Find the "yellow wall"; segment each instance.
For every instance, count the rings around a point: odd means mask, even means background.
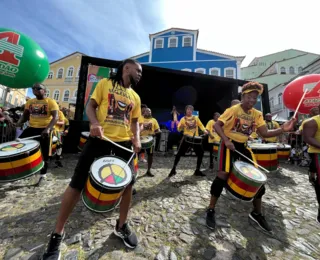
[[[50,77],[50,72],[47,79],[43,83],[47,88],[49,92],[49,97],[55,99],[54,96],[55,91],[59,90],[59,98],[55,100],[61,105],[61,107],[69,108],[69,101],[64,101],[64,94],[66,90],[69,90],[69,98],[76,97],[76,93],[78,86],[78,73],[81,63],[81,59],[82,55],[80,53],[76,53],[65,57],[57,61],[50,64],[50,70],[53,74],[52,80]],[[68,77],[68,68],[73,67],[73,73],[72,77]],[[57,78],[58,74],[58,70],[62,68],[63,72],[62,78]]]
[[[27,89],[11,89],[9,93],[7,95],[6,101],[11,104],[11,105],[15,107],[20,106],[26,103],[26,97]]]

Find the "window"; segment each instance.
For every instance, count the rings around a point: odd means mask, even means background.
[[[186,68],[181,70],[184,71],[191,72],[193,70]]]
[[[64,72],[63,68],[59,68],[57,75],[58,80],[59,79],[63,78],[63,72]]]
[[[77,78],[79,78],[80,70],[80,66],[77,71],[76,79]]]
[[[70,91],[69,90],[65,90],[64,92],[63,99],[64,102],[68,102],[69,101]]]
[[[207,71],[203,68],[199,68],[195,69],[195,72],[198,73],[205,74],[206,72]]]
[[[163,38],[158,38],[160,39],[155,39],[154,49],[155,47],[155,49],[162,48],[163,48],[164,41]]]
[[[57,101],[59,101],[60,93],[60,91],[59,90],[55,90],[53,94],[53,99]]]
[[[11,103],[12,99],[12,94],[10,94],[8,99],[8,103]]]
[[[272,98],[270,98],[270,107],[273,108],[274,106],[274,99]]]
[[[67,76],[65,77],[73,77],[74,69],[73,67],[69,67],[67,71]]]
[[[184,36],[183,39],[183,43],[182,47],[192,47],[192,37],[190,36]]]
[[[301,73],[303,71],[303,67],[301,66],[299,67],[298,68],[298,73]]]
[[[14,105],[17,106],[18,104],[18,97],[16,97],[15,100]]]
[[[77,97],[77,90],[76,90],[73,95],[73,97]]]
[[[53,77],[53,72],[51,70],[48,75],[48,79],[52,79]]]
[[[281,67],[280,70],[280,74],[286,74],[286,70],[285,67]]]
[[[225,68],[224,71],[224,76],[228,78],[236,78],[235,68]]]
[[[178,46],[178,38],[176,37],[170,37],[168,41],[168,48],[177,48]]]
[[[295,74],[295,70],[294,67],[291,66],[289,69],[289,73],[291,74]]]
[[[47,89],[46,92],[45,97],[49,97],[50,93],[50,90]]]
[[[215,76],[220,76],[220,69],[218,68],[212,68],[209,70],[209,74]]]
[[[282,93],[279,93],[278,96],[278,104],[282,104],[283,99],[282,98]]]

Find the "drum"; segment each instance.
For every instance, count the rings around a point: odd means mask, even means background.
[[[213,154],[216,158],[218,155],[218,151],[220,146],[220,142],[214,142],[213,145]]]
[[[19,142],[14,141],[0,144],[0,182],[10,182],[22,179],[30,176],[36,173],[42,169],[44,165],[40,148],[39,142],[32,140],[27,140]]]
[[[233,196],[239,199],[246,201],[251,201],[255,196],[263,184],[266,183],[267,179],[266,175],[252,165],[242,161],[238,161],[233,164],[232,172],[230,172],[229,177],[227,181],[226,188],[229,193]]]
[[[286,144],[282,144],[278,143],[277,146],[278,161],[280,162],[284,162],[289,160],[290,154],[291,146]]]
[[[55,136],[53,136],[52,141],[52,152],[51,156],[57,155],[56,154],[56,153],[58,138]]]
[[[274,171],[277,170],[278,166],[278,161],[277,146],[273,144],[263,144],[253,143],[249,145],[251,149],[254,154],[258,164],[263,167],[270,171]]]
[[[110,211],[114,209],[120,202],[122,194],[126,187],[131,182],[133,177],[133,173],[132,169],[122,158],[110,156],[106,156],[98,159],[91,165],[90,172],[86,185],[82,193],[82,200],[85,205],[88,209],[92,211],[101,213]]]
[[[200,145],[202,144],[202,140],[203,138],[199,136],[192,136],[184,135],[184,138],[185,142],[196,145]]]
[[[81,132],[81,135],[78,147],[78,149],[82,151],[83,148],[85,144],[86,143],[88,138],[89,138],[90,132]]]
[[[141,149],[147,149],[151,148],[154,144],[154,138],[151,136],[142,136],[140,137],[141,145]]]

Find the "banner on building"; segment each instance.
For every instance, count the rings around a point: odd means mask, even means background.
[[[109,78],[111,69],[110,68],[92,65],[89,65],[88,70],[87,80],[85,97],[84,100],[84,111],[83,120],[88,120],[88,118],[86,114],[86,107],[89,101],[91,96],[97,85],[100,80],[104,78]]]

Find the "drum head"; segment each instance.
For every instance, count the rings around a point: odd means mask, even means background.
[[[97,183],[99,183],[103,186],[114,189],[115,188],[120,188],[126,186],[131,182],[132,178],[132,170],[130,166],[126,165],[128,161],[125,161],[121,158],[110,156],[105,156],[107,157],[102,157],[96,160],[91,166],[91,175]]]
[[[14,141],[1,144],[0,145],[0,158],[3,157],[13,156],[18,154],[30,151],[39,146],[39,142],[34,140],[26,140],[24,141],[18,142]]]
[[[81,135],[88,138],[90,134],[90,132],[81,132]]]
[[[252,180],[256,182],[262,183],[266,182],[267,178],[266,175],[249,163],[238,161],[234,163],[234,166],[238,172],[240,174],[244,176],[248,179]]]
[[[277,146],[278,149],[291,149],[291,146],[287,144],[284,144],[278,143]]]
[[[54,143],[58,141],[58,138],[55,136],[53,136],[52,140]]]
[[[265,150],[271,149],[275,149],[278,147],[274,144],[264,144],[256,143],[252,143],[251,145],[250,143],[250,148],[260,150],[258,149]]]
[[[153,141],[153,137],[149,136],[141,136],[140,139],[141,143],[148,143]]]

